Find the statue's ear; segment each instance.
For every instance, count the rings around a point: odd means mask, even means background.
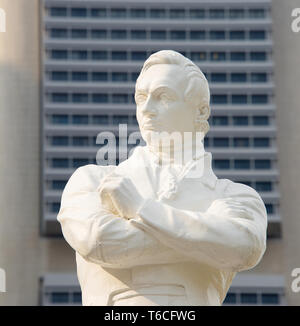
[[[210,115],[210,109],[209,105],[205,104],[200,107],[196,109],[196,120],[199,121],[208,120],[208,119]]]

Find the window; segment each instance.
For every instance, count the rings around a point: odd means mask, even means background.
[[[213,160],[213,164],[215,169],[229,169],[230,167],[230,161],[228,160],[220,160],[216,159],[218,160]]]
[[[231,82],[236,83],[241,82],[245,82],[247,81],[247,77],[246,73],[232,73],[231,76]]]
[[[107,31],[105,30],[96,29],[92,29],[91,32],[91,38],[96,39],[106,39],[107,37]]]
[[[233,119],[233,125],[239,126],[243,126],[248,125],[248,117],[246,116],[234,116]]]
[[[262,191],[262,192],[266,191],[267,192],[272,191],[272,183],[270,182],[256,182],[255,185],[255,189],[258,191]]]
[[[93,72],[92,75],[92,81],[106,81],[108,80],[108,76],[107,72]]]
[[[75,60],[87,60],[88,55],[87,51],[81,50],[73,50],[72,53],[72,59]]]
[[[205,31],[200,31],[192,30],[194,31],[190,31],[190,39],[195,40],[201,40],[205,39]]]
[[[131,9],[130,14],[132,18],[145,18],[146,16],[146,10],[144,9]]]
[[[222,61],[226,60],[226,53],[224,52],[212,52],[211,55],[211,60],[214,61]]]
[[[258,31],[250,31],[249,36],[251,41],[252,40],[264,40],[266,38],[266,34],[265,31],[261,30],[256,30]]]
[[[128,116],[126,115],[114,115],[113,118],[113,123],[114,125],[123,124],[128,124]]]
[[[72,72],[72,80],[75,81],[88,81],[88,73],[86,72]]]
[[[151,39],[166,39],[166,32],[164,31],[160,31],[156,30],[158,31],[151,31]]]
[[[249,9],[249,17],[252,18],[258,19],[260,18],[264,18],[265,16],[265,10],[263,9]]]
[[[180,19],[185,18],[185,10],[183,9],[170,9],[170,18],[173,19]]]
[[[205,18],[205,10],[203,9],[190,9],[189,14],[191,19],[198,19]]]
[[[68,54],[67,50],[52,50],[51,53],[51,57],[52,59],[56,59],[61,60],[66,59],[68,58]]]
[[[71,32],[71,37],[75,39],[80,39],[87,38],[87,30],[83,29],[72,29]]]
[[[212,95],[211,98],[212,104],[227,104],[228,100],[227,96],[226,94],[222,95],[224,94],[220,95]]]
[[[194,61],[202,61],[206,60],[206,53],[204,52],[191,52],[191,60]]]
[[[225,32],[223,31],[211,31],[209,32],[210,38],[210,39],[215,40],[224,40],[225,38]]]
[[[166,14],[165,10],[163,9],[151,9],[150,12],[150,17],[153,18],[165,18]]]
[[[67,29],[65,29],[54,28],[50,30],[52,31],[51,32],[50,34],[52,38],[66,38],[68,37],[68,33]]]
[[[184,31],[171,31],[170,34],[170,38],[173,40],[184,40],[186,37],[186,32]]]
[[[128,94],[113,94],[112,97],[112,103],[128,103]]]
[[[103,18],[107,16],[107,12],[105,8],[92,8],[91,11],[91,17],[96,18]]]
[[[127,75],[127,73],[123,72],[113,72],[112,75],[112,81],[117,82],[124,82],[128,80]]]
[[[249,147],[249,138],[241,137],[239,138],[234,138],[233,141],[234,147]]]
[[[270,145],[270,143],[269,138],[254,138],[254,147],[269,147]]]
[[[92,95],[92,102],[95,103],[108,103],[108,94],[100,93],[95,93],[93,94]]]
[[[74,158],[73,161],[73,168],[79,168],[81,166],[88,165],[89,163],[89,159],[83,158]]]
[[[89,146],[89,138],[87,137],[79,136],[77,137],[73,137],[72,142],[73,146]]]
[[[232,95],[232,104],[247,104],[247,95],[243,95],[240,94],[236,95]]]
[[[87,15],[87,9],[85,8],[72,8],[71,11],[71,16],[74,17],[86,17]]]
[[[67,103],[68,101],[68,94],[66,93],[52,93],[52,102],[55,103]]]
[[[267,104],[268,102],[268,96],[265,94],[254,94],[251,96],[252,100],[252,104]]]
[[[108,116],[106,115],[97,115],[92,117],[92,122],[93,124],[106,125],[108,124]]]
[[[88,124],[89,122],[89,117],[86,115],[73,115],[72,119],[72,123],[75,124],[81,125]]]
[[[135,51],[133,52],[132,52],[131,56],[132,60],[138,61],[142,60],[146,60],[147,56],[147,52],[141,51],[139,52]]]
[[[58,213],[60,208],[60,203],[58,202],[52,202],[50,208],[52,213]]]
[[[229,139],[227,138],[213,138],[213,146],[216,147],[229,147]]]
[[[82,294],[79,292],[74,292],[76,293],[72,293],[72,301],[75,303],[81,304],[82,302]]]
[[[223,302],[225,304],[235,304],[237,300],[236,298],[236,294],[234,293],[232,293],[228,292]]]
[[[230,9],[229,12],[229,17],[232,19],[239,19],[244,18],[245,14],[244,10],[242,9]]]
[[[64,71],[52,71],[51,75],[51,79],[54,81],[67,81],[68,79],[68,72]]]
[[[107,52],[105,51],[92,51],[92,60],[107,60]]]
[[[275,304],[279,304],[279,295],[275,293],[263,293],[262,296],[262,303],[265,304],[269,304],[273,305]]]
[[[52,180],[52,189],[57,190],[62,190],[64,189],[67,182],[66,180]]]
[[[231,51],[230,56],[231,61],[245,61],[246,59],[246,53],[244,52],[232,52]]]
[[[146,31],[144,30],[132,30],[131,33],[131,38],[134,39],[146,39]]]
[[[266,82],[267,80],[267,74],[265,73],[251,73],[251,81],[254,82]]]
[[[88,124],[88,115],[73,115],[72,118],[72,123],[75,124]]]
[[[136,82],[137,79],[139,75],[140,74],[136,72],[132,72],[134,73],[131,73],[131,81]]]
[[[269,125],[269,117],[267,116],[253,116],[253,124],[258,126],[265,125]]]
[[[260,160],[255,160],[255,169],[270,169],[271,167],[271,161],[267,159],[262,159]]]
[[[244,304],[256,304],[257,302],[257,294],[255,293],[241,293],[241,303]]]
[[[68,116],[66,115],[53,115],[52,118],[52,123],[55,124],[68,124],[69,120]]]
[[[89,99],[89,98],[88,94],[84,93],[75,93],[73,94],[72,95],[72,102],[75,103],[88,103]]]
[[[65,158],[56,158],[52,159],[52,167],[55,168],[68,168],[69,166],[69,160]]]
[[[274,214],[274,205],[272,204],[265,204],[266,210],[268,215],[269,214]]]
[[[265,61],[266,59],[266,52],[251,52],[250,55],[250,59],[253,61]]]
[[[230,39],[233,40],[241,40],[245,39],[245,32],[243,31],[230,31]]]
[[[126,9],[122,9],[116,8],[115,9],[111,9],[111,17],[114,18],[126,18]]]
[[[53,136],[52,139],[52,145],[55,146],[68,146],[69,142],[69,138],[66,136]]]
[[[225,18],[225,13],[224,9],[210,9],[209,12],[209,17],[212,19],[221,19]]]
[[[239,170],[250,169],[250,160],[245,159],[241,159],[239,160],[234,160],[234,168]]]
[[[205,147],[209,147],[210,146],[210,142],[208,137],[205,137],[204,140],[204,145]]]
[[[114,39],[126,39],[127,35],[127,31],[123,30],[112,30],[111,33],[111,38]]]
[[[223,126],[228,125],[228,117],[226,116],[213,116],[212,119],[212,124],[218,126]]]
[[[50,15],[54,17],[63,17],[67,16],[67,9],[63,7],[54,7],[50,8]]]
[[[224,73],[212,73],[211,76],[211,81],[214,82],[226,82],[227,78],[226,79],[226,74]]]
[[[112,54],[112,60],[127,60],[127,52],[123,51],[113,51]]]

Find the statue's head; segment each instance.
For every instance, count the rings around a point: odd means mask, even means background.
[[[203,136],[208,132],[209,128],[208,120],[210,113],[210,104],[209,106],[210,95],[208,83],[204,75],[199,68],[193,62],[176,51],[168,50],[164,50],[152,54],[145,62],[136,83],[135,98],[137,106],[137,118],[142,135],[146,142],[150,131],[171,133],[174,132],[202,132]]]

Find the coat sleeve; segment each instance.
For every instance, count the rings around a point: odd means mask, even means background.
[[[191,257],[192,259],[219,269],[235,272],[249,269],[255,266],[261,259],[266,247],[267,214],[263,201],[255,190],[242,184],[234,183],[228,180],[218,180],[229,182],[225,188],[223,197],[212,202],[208,209],[203,212],[184,210],[180,210],[164,203],[158,201],[150,200],[146,201],[137,213],[139,217],[134,220],[134,224],[147,231],[158,238],[167,245]]]
[[[172,262],[187,260],[183,255],[164,245],[157,239],[143,230],[137,227],[130,221],[117,216],[102,208],[98,191],[96,190],[101,178],[106,174],[102,171],[99,176],[102,167],[90,165],[79,168],[75,171],[69,180],[62,194],[61,205],[57,218],[60,223],[64,237],[71,247],[87,260],[91,262],[99,264],[104,267],[115,268],[128,268],[138,265]]]

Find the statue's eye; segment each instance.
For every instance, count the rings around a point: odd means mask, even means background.
[[[165,93],[161,93],[159,97],[161,101],[162,100],[163,102],[167,102],[171,100],[170,96]]]
[[[137,104],[141,104],[147,100],[147,96],[144,94],[139,94],[135,96],[135,99]]]

